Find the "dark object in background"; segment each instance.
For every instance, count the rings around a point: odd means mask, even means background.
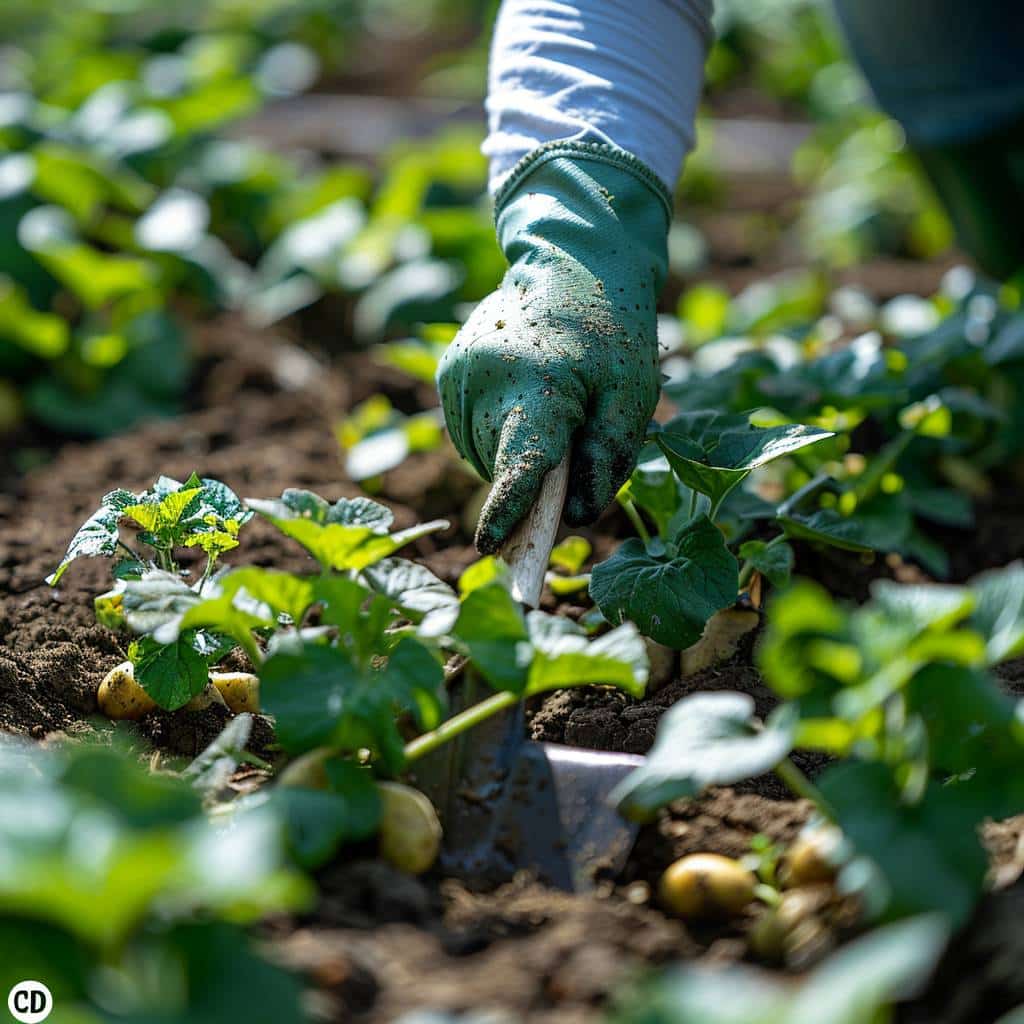
[[[957,0],[836,0],[835,6],[848,43],[880,106],[900,123],[953,222],[960,245],[971,254],[985,272],[1003,280],[1024,265],[1024,83],[1024,63],[1020,59],[1019,43],[1024,25],[1024,7],[999,0],[975,0],[967,5]]]

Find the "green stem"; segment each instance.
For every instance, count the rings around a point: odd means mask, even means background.
[[[519,696],[510,692],[504,691],[493,695],[455,715],[433,730],[423,734],[407,744],[404,751],[407,761],[413,761],[435,750],[464,732],[495,714],[516,704],[520,700]]]
[[[748,560],[744,562],[739,575],[739,590],[742,590],[749,582],[755,570],[752,560]],[[786,534],[780,534],[765,543],[765,550],[774,547],[786,540]]]
[[[119,538],[117,541],[117,545],[126,552],[128,556],[137,561],[143,561],[143,559],[128,545]]]
[[[691,488],[688,519],[692,520],[695,516],[698,502],[698,491]]]
[[[821,813],[832,822],[836,821],[835,813],[820,791],[795,764],[790,758],[786,758],[774,767],[775,773],[786,786],[796,795],[812,802]]]
[[[626,498],[619,501],[621,505],[639,535],[646,545],[651,541],[651,536],[644,523],[641,516],[632,499]]]

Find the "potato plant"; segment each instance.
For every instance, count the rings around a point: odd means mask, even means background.
[[[817,533],[820,525],[842,534],[851,549],[895,551],[920,563],[933,577],[944,578],[949,572],[948,554],[928,536],[927,526],[969,528],[973,522],[973,503],[995,494],[994,478],[1016,460],[1020,447],[1024,352],[1017,293],[1012,289],[996,290],[961,268],[948,274],[943,290],[930,301],[903,295],[880,309],[859,292],[840,288],[829,297],[827,289],[789,278],[755,286],[732,301],[709,289],[684,298],[680,311],[692,323],[707,321],[707,334],[688,358],[676,360],[667,392],[685,412],[711,408],[736,413],[751,409],[850,435],[855,450],[823,447],[795,460],[785,488],[804,504],[789,526]]]
[[[683,649],[696,643],[712,615],[735,604],[740,589],[756,569],[780,585],[789,577],[793,557],[785,518],[776,518],[784,531],[768,541],[750,540],[740,548],[744,568],[729,548],[723,526],[727,515],[741,520],[772,519],[772,507],[738,488],[756,468],[834,436],[831,431],[791,423],[762,428],[751,424],[748,416],[698,412],[683,414],[656,429],[653,436],[661,455],[641,463],[618,497],[640,536],[626,540],[611,557],[593,568],[589,592],[604,616],[614,623],[632,619],[645,635],[667,646]],[[824,539],[834,542],[828,531],[821,530]],[[730,495],[736,499],[730,511]]]
[[[229,829],[206,821],[198,792],[183,778],[146,771],[129,751],[100,744],[68,744],[55,751],[29,747],[9,737],[0,741],[0,802],[8,811],[0,816],[0,941],[4,950],[0,981],[6,992],[25,978],[45,979],[62,1019],[80,1021],[155,1020],[197,1021],[218,1019],[224,1003],[224,978],[231,978],[231,1006],[253,1019],[295,1024],[305,1021],[300,980],[262,957],[243,929],[265,915],[307,908],[314,893],[308,881],[288,865],[280,823],[269,808],[252,808],[233,817]]]
[[[990,673],[991,666],[1024,652],[1024,567],[1017,565],[983,575],[965,587],[876,583],[869,603],[852,609],[839,604],[818,584],[801,580],[774,600],[768,610],[768,628],[758,656],[763,677],[782,701],[765,723],[753,717],[753,699],[741,693],[707,693],[686,697],[667,712],[648,762],[626,779],[613,796],[626,815],[646,819],[671,800],[696,796],[707,786],[733,783],[774,769],[797,795],[812,799],[821,815],[839,826],[857,855],[840,876],[840,883],[859,889],[870,912],[890,919],[938,909],[958,923],[966,919],[982,891],[988,860],[977,831],[986,818],[1003,818],[1024,811],[1024,737],[1017,703],[1001,691]],[[796,749],[825,752],[833,761],[812,783],[788,757]]]
[[[374,834],[383,805],[374,777],[395,778],[411,763],[485,719],[546,690],[590,683],[612,685],[641,696],[647,679],[647,655],[637,630],[628,623],[590,640],[574,622],[537,611],[525,614],[506,588],[500,565],[489,559],[467,570],[457,592],[417,562],[395,557],[400,548],[449,524],[435,521],[392,532],[393,516],[385,506],[364,497],[329,502],[308,490],[286,490],[280,498],[239,500],[222,483],[192,477],[182,485],[163,477],[143,495],[114,491],[74,537],[66,557],[50,579],[53,584],[76,556],[113,556],[117,587],[97,600],[98,618],[107,625],[135,633],[129,652],[138,683],[160,708],[181,708],[207,685],[210,667],[238,648],[258,674],[261,709],[273,717],[278,745],[291,759],[316,754],[317,785],[308,774],[295,787],[279,787],[275,799],[284,805],[296,854],[305,865],[323,863],[340,844]],[[239,530],[256,513],[306,550],[319,571],[302,575],[254,566],[215,570],[220,553],[236,546]],[[494,695],[448,718],[446,674],[475,671],[491,686]],[[206,568],[191,585],[173,560],[176,547],[195,545],[207,552]],[[149,545],[153,556],[146,560],[120,536],[120,523],[127,518],[144,527],[134,543]]]

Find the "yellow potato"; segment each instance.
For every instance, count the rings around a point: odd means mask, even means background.
[[[757,881],[755,875],[735,860],[712,853],[702,853],[687,856],[671,864],[662,875],[659,888],[659,897],[665,907],[685,918],[706,918],[723,917],[739,913],[752,902]]]
[[[246,712],[259,713],[259,681],[257,676],[251,673],[239,672],[222,673],[212,672],[209,677],[212,684],[217,688],[231,712],[235,714]]]
[[[843,837],[839,829],[831,825],[821,825],[801,832],[788,849],[783,862],[781,874],[784,884],[794,887],[834,881],[841,865]]]
[[[378,788],[382,801],[382,814],[379,832],[379,848],[381,856],[398,869],[414,875],[422,874],[432,867],[440,851],[442,830],[434,805],[422,792],[404,784],[393,782],[379,782]]]
[[[139,720],[146,714],[156,709],[157,705],[135,680],[132,662],[126,661],[108,672],[98,688],[97,699],[100,711],[108,717],[117,720]]]
[[[184,705],[183,710],[191,712],[197,712],[205,710],[212,705],[226,706],[226,702],[217,688],[208,683],[206,687],[191,699],[188,703]]]
[[[289,763],[278,776],[278,784],[282,786],[300,787],[323,790],[329,789],[330,783],[325,767],[325,762],[337,755],[337,750],[330,747],[318,747],[303,754]]]

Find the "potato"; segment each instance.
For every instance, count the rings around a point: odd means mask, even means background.
[[[127,661],[110,670],[101,683],[97,692],[97,700],[100,711],[108,717],[117,720],[139,720],[146,714],[156,709],[157,704],[134,679],[134,670],[131,662]]]
[[[187,703],[183,706],[182,710],[193,712],[200,712],[205,710],[212,705],[218,705],[225,708],[226,703],[220,693],[212,684],[208,683],[204,689],[197,694]]]
[[[780,961],[790,951],[799,928],[827,908],[833,893],[828,886],[818,886],[792,889],[782,894],[781,900],[777,906],[769,909],[761,916],[749,933],[750,946],[756,954],[765,960]]]
[[[440,851],[442,830],[434,805],[422,792],[404,784],[393,782],[380,782],[377,787],[382,800],[382,814],[379,832],[379,849],[382,857],[396,868],[414,875],[422,874],[432,867]]]
[[[235,714],[246,712],[259,713],[259,678],[252,673],[238,672],[221,673],[212,671],[209,677],[212,684],[220,693],[231,712]]]
[[[649,675],[647,687],[647,694],[653,694],[673,680],[676,676],[679,659],[679,652],[673,649],[645,637],[645,644],[649,665]]]
[[[330,788],[330,781],[326,771],[325,764],[328,760],[337,755],[337,750],[330,747],[318,747],[303,754],[290,762],[278,776],[278,784],[284,786],[301,787],[322,790]]]
[[[659,898],[666,908],[685,918],[706,918],[723,917],[739,913],[752,902],[757,881],[755,875],[735,860],[712,853],[701,853],[686,856],[670,865],[663,874],[659,886]]]
[[[842,862],[843,837],[841,831],[833,825],[819,825],[802,832],[789,847],[784,858],[781,871],[782,882],[788,887],[796,887],[834,881]]]

